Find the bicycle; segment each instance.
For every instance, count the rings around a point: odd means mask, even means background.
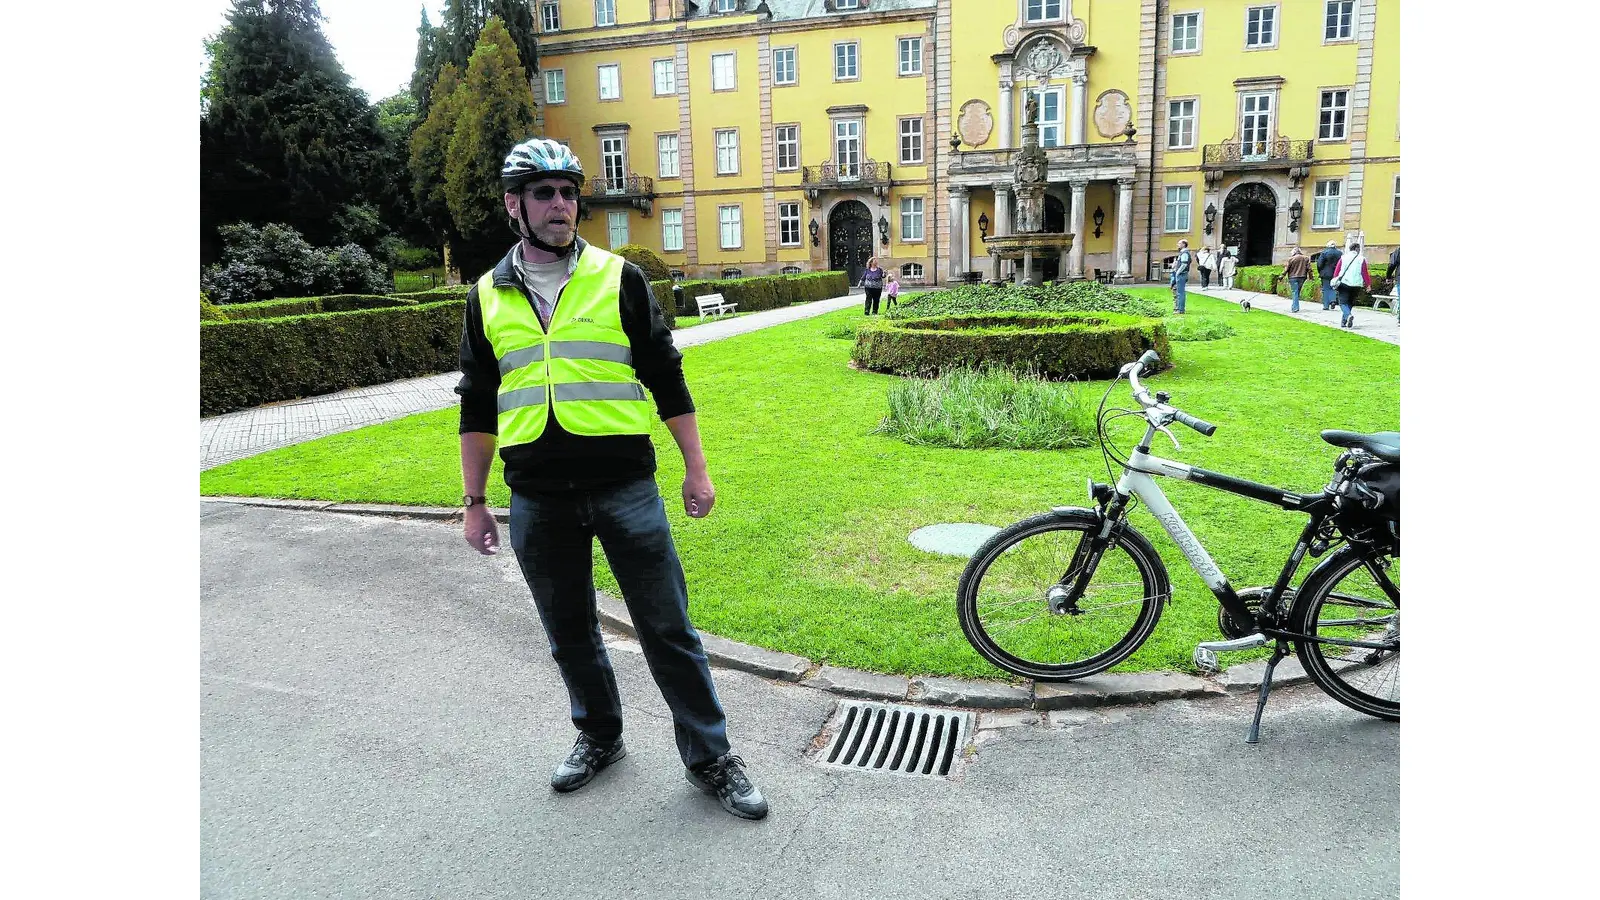
[[[1399,433],[1321,432],[1324,441],[1342,449],[1331,481],[1317,494],[1302,494],[1149,455],[1153,438],[1160,431],[1181,448],[1168,426],[1175,421],[1209,437],[1217,427],[1170,405],[1167,391],[1152,394],[1139,382],[1140,368],[1160,366],[1159,356],[1151,350],[1119,371],[1105,396],[1126,376],[1141,410],[1107,409],[1103,398],[1097,416],[1097,433],[1109,474],[1114,460],[1124,469],[1115,486],[1087,481],[1093,508],[1060,506],[1002,529],[976,551],[961,576],[957,596],[961,628],[980,655],[1004,671],[1041,681],[1068,681],[1103,672],[1130,656],[1149,638],[1172,594],[1167,570],[1150,541],[1126,520],[1134,500],[1144,503],[1218,600],[1218,626],[1226,640],[1199,643],[1193,656],[1197,669],[1220,672],[1216,654],[1272,646],[1246,742],[1258,743],[1261,719],[1277,664],[1293,649],[1310,679],[1334,699],[1362,713],[1387,720],[1399,719]],[[1154,476],[1183,479],[1310,516],[1273,586],[1236,591],[1164,495]],[[1108,423],[1124,416],[1145,418],[1145,434],[1129,458],[1118,457],[1106,433]],[[1295,589],[1289,585],[1308,555],[1323,558]]]

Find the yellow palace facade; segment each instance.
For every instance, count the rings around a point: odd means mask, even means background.
[[[602,247],[633,243],[653,248],[682,277],[703,278],[843,269],[855,280],[870,256],[914,285],[1008,276],[1013,264],[990,258],[982,238],[1014,229],[1013,167],[1025,117],[1032,116],[1048,158],[1045,230],[1076,234],[1072,248],[1043,263],[1043,278],[1153,279],[1179,244],[1234,247],[1244,265],[1282,262],[1293,249],[1362,239],[1378,254],[1399,243],[1399,0],[569,0],[539,2],[540,72],[533,85],[544,135],[568,142],[590,173],[580,234]]]

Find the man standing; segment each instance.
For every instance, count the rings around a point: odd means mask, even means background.
[[[691,784],[716,796],[730,813],[748,819],[762,819],[769,807],[727,742],[726,724],[699,635],[688,620],[686,583],[657,486],[646,386],[685,460],[682,502],[691,518],[708,516],[716,501],[678,351],[639,268],[578,238],[575,229],[584,169],[569,149],[553,139],[532,139],[516,146],[505,159],[501,176],[505,209],[520,240],[469,292],[461,345],[460,436],[466,541],[483,555],[498,552],[499,534],[483,495],[497,442],[511,496],[510,540],[569,694],[572,721],[580,732],[572,752],[555,769],[550,783],[557,792],[577,790],[626,753],[622,738],[622,706],[615,677],[601,639],[592,576],[593,541],[598,537],[632,617],[645,658],[672,714],[676,743]]]
[[[1184,314],[1186,303],[1186,284],[1192,261],[1187,240],[1179,240],[1179,252],[1174,263],[1170,282],[1174,297],[1176,314]]]
[[[1335,241],[1330,240],[1323,251],[1318,254],[1315,261],[1321,283],[1321,299],[1322,309],[1326,311],[1332,309],[1335,301],[1334,291],[1332,281],[1334,271],[1342,255]]]
[[[1296,246],[1284,269],[1285,276],[1289,281],[1291,289],[1291,312],[1297,314],[1300,310],[1300,299],[1303,285],[1309,274],[1310,268],[1310,259],[1303,252],[1302,247]]]
[[[1337,264],[1333,279],[1336,287],[1338,303],[1341,311],[1341,327],[1354,328],[1353,308],[1355,295],[1362,289],[1371,289],[1371,280],[1366,259],[1359,243],[1354,243],[1348,252],[1343,255]]]
[[[1210,246],[1203,246],[1197,257],[1197,263],[1202,279],[1202,289],[1208,289],[1212,271],[1216,266],[1216,255]]]

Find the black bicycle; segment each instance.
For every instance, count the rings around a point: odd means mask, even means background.
[[[1218,672],[1217,653],[1272,646],[1247,741],[1255,744],[1276,665],[1293,649],[1310,679],[1336,700],[1369,716],[1399,719],[1399,432],[1322,431],[1323,440],[1341,449],[1331,482],[1318,494],[1302,494],[1149,455],[1157,431],[1178,443],[1168,426],[1175,421],[1209,437],[1217,427],[1171,406],[1166,391],[1152,395],[1139,381],[1141,367],[1153,372],[1161,361],[1153,350],[1122,368],[1106,395],[1126,376],[1141,410],[1107,409],[1103,398],[1097,417],[1097,431],[1109,474],[1114,460],[1124,471],[1115,486],[1088,481],[1093,508],[1060,507],[1004,528],[977,550],[962,575],[958,589],[959,618],[967,638],[983,657],[1008,672],[1042,681],[1067,681],[1105,671],[1133,654],[1151,634],[1172,594],[1166,567],[1148,539],[1126,521],[1135,500],[1144,503],[1219,600],[1218,625],[1226,640],[1199,644],[1193,658],[1198,669]],[[1236,591],[1166,498],[1153,475],[1183,479],[1306,514],[1309,518],[1274,585]],[[1109,423],[1125,416],[1143,417],[1146,433],[1129,457],[1119,457],[1105,434]],[[1307,555],[1323,558],[1296,588],[1289,586]]]

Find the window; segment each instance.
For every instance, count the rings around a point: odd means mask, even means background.
[[[1193,99],[1169,101],[1169,114],[1168,149],[1193,149],[1196,145],[1197,100]]]
[[[1391,225],[1397,228],[1400,226],[1400,175],[1396,175],[1394,178]]]
[[[726,279],[734,279],[742,277],[742,270],[735,267],[730,267],[728,268],[724,268],[721,272],[721,278]]]
[[[607,213],[609,247],[614,250],[623,246],[629,242],[629,216],[626,210],[614,210]]]
[[[1200,48],[1200,30],[1201,12],[1191,12],[1174,15],[1172,19],[1170,53],[1187,53],[1198,52]]]
[[[800,80],[795,63],[795,47],[780,47],[772,52],[772,84],[792,84]]]
[[[1035,93],[1039,97],[1037,123],[1039,127],[1039,135],[1040,145],[1045,148],[1064,146],[1065,87],[1044,89]]]
[[[1191,208],[1192,186],[1185,185],[1181,186],[1166,186],[1165,191],[1165,232],[1189,233],[1192,229],[1191,220]]]
[[[721,249],[739,249],[742,245],[742,225],[741,206],[719,206],[720,245]]]
[[[1335,228],[1339,226],[1341,216],[1342,182],[1338,179],[1316,181],[1314,189],[1314,202],[1312,224],[1312,228]]]
[[[607,193],[623,193],[626,188],[626,138],[621,136],[602,137],[601,142],[602,171]]]
[[[675,59],[660,59],[653,61],[654,85],[654,95],[670,95],[676,93]]]
[[[783,267],[780,271],[780,275],[795,275],[802,274],[801,267],[791,265]]]
[[[663,251],[680,251],[684,250],[683,235],[683,213],[681,209],[671,209],[661,211]],[[681,273],[674,273],[674,280],[681,280]]]
[[[681,270],[670,270],[670,277],[675,282],[681,282],[686,280],[686,274]]]
[[[904,165],[923,165],[923,120],[919,118],[900,119],[899,125],[900,143],[900,163]]]
[[[736,88],[735,53],[720,53],[711,55],[712,73],[712,91],[730,91]]]
[[[859,9],[859,0],[836,0],[835,4],[835,8],[840,10],[851,9]]]
[[[1324,141],[1342,141],[1346,139],[1346,127],[1348,107],[1348,90],[1321,90],[1319,129],[1318,139]]]
[[[920,282],[924,280],[924,268],[921,263],[904,263],[900,268],[901,281],[916,282]]]
[[[595,0],[594,4],[595,12],[595,26],[607,26],[616,24],[616,0]]]
[[[739,170],[739,157],[738,134],[736,129],[725,129],[715,131],[716,158],[717,162],[717,175],[737,174]]]
[[[780,171],[790,171],[799,169],[799,158],[798,125],[780,125],[775,128],[776,168]]]
[[[1246,37],[1246,48],[1267,48],[1276,46],[1276,5],[1247,8]]]
[[[781,246],[801,246],[800,206],[799,202],[784,202],[777,205]]]
[[[1273,94],[1268,93],[1242,95],[1242,106],[1241,137],[1242,147],[1242,158],[1246,161],[1258,161],[1268,158],[1271,147],[1271,123]]]
[[[559,2],[543,2],[541,6],[542,28],[544,32],[555,32],[560,30],[560,9]]]
[[[658,135],[658,176],[663,179],[680,177],[679,162],[679,135]]]
[[[860,175],[861,120],[841,120],[834,123],[834,132],[835,146],[834,161],[838,178],[842,180],[857,179]]]
[[[604,100],[613,100],[620,99],[620,74],[618,64],[598,66],[599,90],[599,99]]]
[[[858,44],[854,42],[838,43],[834,44],[835,64],[835,71],[834,80],[849,80],[858,78]]]
[[[1031,23],[1056,20],[1062,18],[1062,0],[1027,0],[1026,13],[1026,21]]]
[[[547,103],[552,104],[565,103],[565,81],[563,69],[549,69],[544,71],[545,98]]]
[[[906,197],[900,199],[900,237],[902,241],[920,241],[924,240],[923,231],[924,199],[920,197]]]
[[[1352,39],[1353,33],[1353,14],[1354,0],[1330,0],[1326,4],[1326,11],[1324,41],[1327,42]]]
[[[730,13],[737,11],[737,0],[716,0],[715,12],[722,13]]]
[[[898,42],[899,74],[903,76],[914,75],[919,75],[923,73],[922,55],[922,40],[919,36],[909,38],[900,38]]]

